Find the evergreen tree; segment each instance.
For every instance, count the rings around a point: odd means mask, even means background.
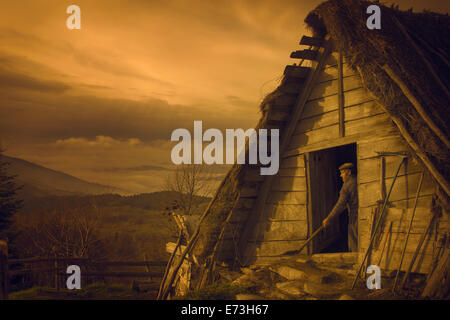
[[[7,238],[11,236],[10,227],[12,222],[12,218],[15,212],[19,210],[22,204],[22,200],[17,199],[17,191],[21,189],[21,187],[16,185],[15,180],[16,176],[9,175],[7,171],[8,169],[9,163],[5,161],[2,154],[3,150],[0,149],[0,239]]]

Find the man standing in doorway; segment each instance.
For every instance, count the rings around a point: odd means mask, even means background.
[[[347,208],[348,210],[349,221],[348,230],[348,250],[355,253],[358,249],[358,221],[357,217],[358,213],[358,203],[357,186],[356,177],[352,174],[353,164],[351,163],[345,163],[339,167],[341,177],[343,181],[343,185],[340,191],[339,199],[331,211],[327,218],[323,219],[323,225],[325,228],[330,225],[330,221],[335,218]]]

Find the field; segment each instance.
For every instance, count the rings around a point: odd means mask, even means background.
[[[166,251],[166,242],[176,242],[178,235],[178,227],[166,207],[172,207],[173,194],[166,192],[125,197],[116,195],[53,197],[31,199],[16,216],[14,227],[17,235],[11,242],[12,255],[10,259],[37,257],[79,257],[88,258],[94,261],[168,261],[170,256]],[[55,292],[54,283],[51,273],[15,278],[11,279],[11,298],[26,299],[36,296],[49,299],[84,298],[91,297],[108,299],[112,295],[117,294],[117,298],[148,298],[155,295],[155,292],[144,294],[131,289],[132,280],[149,281],[144,278],[120,278],[108,277],[101,279],[95,278],[83,283],[83,290]],[[145,266],[123,267],[109,267],[103,271],[124,272],[146,272]],[[195,213],[200,213],[209,200],[205,197]],[[164,272],[164,267],[152,267],[151,272]],[[33,268],[49,268],[45,264],[33,266]],[[22,265],[15,268],[24,268],[30,265]]]

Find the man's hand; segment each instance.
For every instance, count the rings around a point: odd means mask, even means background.
[[[330,225],[330,222],[328,217],[324,219],[322,223],[323,227],[326,228]]]

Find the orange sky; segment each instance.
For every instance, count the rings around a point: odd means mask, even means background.
[[[177,128],[192,128],[193,120],[203,120],[204,128],[249,128],[255,125],[259,116],[258,105],[262,98],[276,87],[285,65],[294,63],[289,57],[291,51],[298,49],[298,41],[306,32],[303,19],[321,1],[255,0],[189,0],[76,0],[2,1],[0,15],[0,134],[7,155],[15,156],[98,183],[113,185],[134,192],[151,192],[159,189],[170,165],[170,133]],[[448,1],[403,0],[398,2],[403,10],[413,6],[416,11],[426,8],[439,12],[448,12]],[[65,25],[67,17],[66,7],[75,3],[81,7],[81,30],[68,30]]]

